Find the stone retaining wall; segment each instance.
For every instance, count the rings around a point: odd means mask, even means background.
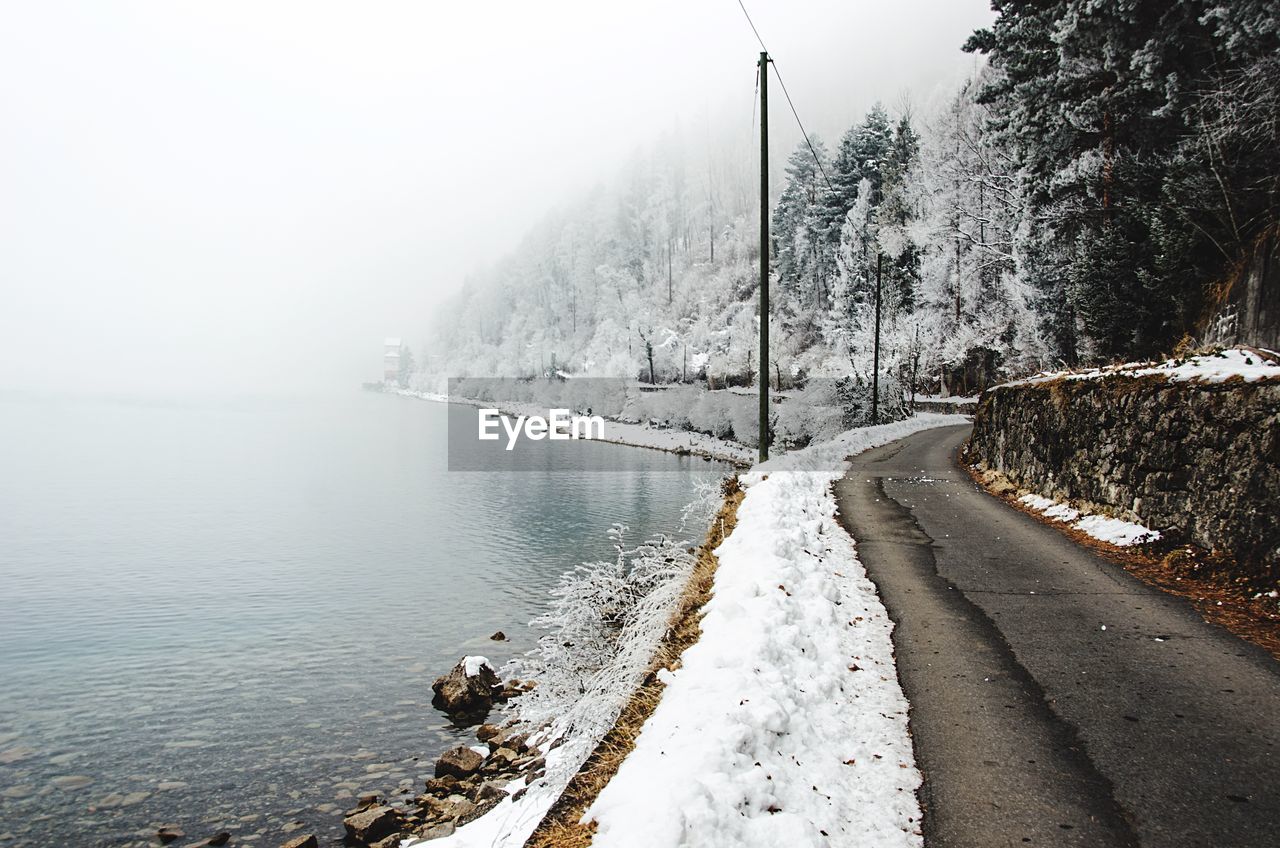
[[[1170,382],[1165,377],[1110,376],[1100,379],[1058,379],[1047,382],[994,387],[981,398],[965,460],[982,470],[999,471],[1022,488],[1161,530],[1166,536],[1231,556],[1244,573],[1253,578],[1280,579],[1280,381],[1210,383]]]

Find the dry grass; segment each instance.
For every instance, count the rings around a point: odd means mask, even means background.
[[[657,707],[664,685],[656,677],[658,670],[676,668],[684,651],[699,639],[702,608],[709,599],[718,562],[712,552],[732,531],[736,523],[737,509],[745,494],[737,485],[737,478],[728,478],[724,486],[725,500],[698,552],[694,567],[668,629],[643,681],[623,709],[613,728],[600,742],[525,844],[526,848],[584,848],[591,844],[596,826],[579,823],[583,813],[613,776],[631,750],[644,723]]]

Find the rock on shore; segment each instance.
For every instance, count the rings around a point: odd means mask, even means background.
[[[464,656],[449,673],[436,679],[432,686],[434,694],[432,705],[458,719],[472,719],[472,723],[486,715],[495,702],[504,702],[532,688],[532,684],[514,680],[503,683],[489,660],[481,656]]]
[[[495,689],[501,690],[501,683],[494,668],[487,658],[468,656],[462,658],[449,673],[437,679],[432,687],[434,693],[433,706],[452,714],[478,713],[486,712],[492,707]]]

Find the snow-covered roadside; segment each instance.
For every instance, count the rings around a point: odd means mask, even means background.
[[[696,455],[741,466],[749,466],[755,459],[755,451],[736,442],[690,431],[651,428],[644,425],[624,422],[606,418],[603,437],[599,440],[617,444]],[[481,402],[411,389],[390,389],[390,393],[412,398],[444,403],[461,403],[472,406],[492,406],[509,415],[546,415],[547,409],[530,404],[507,402]]]
[[[774,460],[741,477],[748,490],[735,531],[717,553],[721,561],[700,642],[687,651],[637,745],[592,811],[609,835],[596,837],[644,846],[668,844],[727,845],[816,845],[823,829],[853,845],[919,845],[915,789],[919,782],[906,729],[906,705],[894,671],[888,618],[855,556],[852,541],[835,522],[831,484],[845,472],[845,457],[923,429],[967,422],[964,416],[925,414],[902,422],[850,431],[836,439]],[[526,788],[523,779],[505,787],[510,794],[494,809],[438,840],[402,842],[436,848],[518,848],[527,840],[599,739],[570,735],[556,748],[547,731],[529,739],[547,753],[546,777]],[[745,762],[746,774],[732,770]]]
[[[1018,502],[1052,520],[1063,523],[1096,539],[1120,547],[1124,547],[1160,540],[1160,532],[1138,524],[1102,515],[1084,513],[1067,504],[1034,494],[1025,494],[1018,498]]]
[[[632,752],[586,814],[599,825],[593,845],[613,846],[916,846],[922,843],[915,790],[920,782],[907,729],[907,704],[897,679],[890,636],[893,626],[855,553],[854,542],[837,523],[832,485],[847,469],[846,457],[923,429],[966,422],[963,416],[927,414],[900,422],[850,431],[834,440],[765,463],[740,477],[747,491],[734,532],[718,550],[719,566],[699,641],[683,654],[681,668],[665,676],[666,690]]]

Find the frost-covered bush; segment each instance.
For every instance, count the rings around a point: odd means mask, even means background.
[[[587,404],[585,408],[590,408],[594,414],[598,414],[610,417],[616,417],[621,415],[626,403],[628,394],[625,384],[619,380],[592,380],[588,390],[591,402]]]
[[[730,394],[726,405],[734,439],[740,443],[752,447],[759,445],[759,407],[758,396]]]
[[[598,740],[613,724],[633,689],[640,683],[665,631],[695,559],[684,544],[666,537],[655,538],[630,549],[625,545],[626,527],[615,525],[611,532],[617,552],[615,560],[586,563],[564,576],[552,594],[554,599],[548,612],[534,620],[533,626],[546,631],[535,650],[520,664],[522,673],[533,675],[539,684],[520,705],[520,719],[534,727],[553,724],[556,735],[566,734]]]
[[[677,384],[654,391],[635,391],[631,394],[625,416],[629,420],[637,422],[655,422],[663,426],[680,430],[691,429],[689,410],[704,390],[698,386]]]
[[[814,442],[831,439],[850,429],[869,425],[871,421],[872,387],[865,379],[855,376],[833,379],[811,380],[803,390],[793,394],[777,407],[773,424],[775,442],[787,448],[803,447]],[[887,374],[880,379],[878,422],[884,423],[909,417],[899,381]]]
[[[654,416],[671,428],[685,430],[690,429],[690,410],[703,390],[700,386],[680,385],[661,392],[647,393],[655,402]]]
[[[783,403],[777,406],[773,423],[775,444],[788,448],[805,447],[813,441],[828,438],[846,429],[843,425],[845,413],[834,400],[830,387],[830,381],[812,381],[802,390],[795,393]]]
[[[728,393],[707,391],[700,394],[689,410],[689,422],[692,429],[722,438],[728,438],[734,430],[728,407]]]

